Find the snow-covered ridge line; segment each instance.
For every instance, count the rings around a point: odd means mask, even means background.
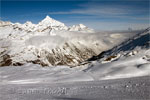
[[[23,24],[18,23],[14,23],[8,22],[0,21],[0,27],[5,26],[12,25],[17,28],[22,28],[20,29],[25,30],[31,32],[37,31],[38,32],[45,32],[47,30],[51,30],[49,31],[56,30],[60,30],[75,31],[79,31],[85,33],[94,33],[94,30],[89,28],[86,26],[82,24],[76,25],[74,25],[71,27],[66,26],[65,24],[54,19],[48,16],[47,15],[44,19],[37,24],[33,24],[32,22],[28,21]]]

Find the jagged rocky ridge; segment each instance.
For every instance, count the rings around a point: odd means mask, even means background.
[[[19,48],[20,47],[16,47],[21,50],[13,52],[9,52],[9,47],[3,47],[1,50],[1,57],[0,55],[1,61],[0,61],[1,66],[16,65],[22,65],[26,63],[30,63],[30,62],[35,64],[39,64],[43,66],[58,65],[64,65],[75,66],[77,65],[83,61],[93,56],[94,55],[96,56],[99,52],[97,51],[101,51],[100,47],[97,46],[96,48],[92,49],[92,48],[85,45],[86,44],[74,43],[64,43],[62,46],[51,49],[45,49],[39,48],[32,46],[28,47],[24,46],[22,48],[22,46]],[[5,42],[7,42],[4,40],[0,40]],[[10,50],[12,50],[12,47],[10,47]]]

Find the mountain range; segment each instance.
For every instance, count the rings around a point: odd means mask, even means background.
[[[99,43],[95,43],[96,48],[92,49],[93,48],[89,46],[94,44],[92,43],[89,45],[87,45],[86,41],[78,41],[78,37],[82,38],[86,35],[84,34],[89,34],[94,33],[94,30],[89,28],[82,24],[76,25],[71,26],[73,27],[68,27],[63,23],[51,18],[52,17],[46,16],[45,19],[44,19],[37,24],[33,24],[32,22],[28,21],[24,24],[8,22],[0,21],[0,32],[1,30],[0,37],[0,49],[1,47],[0,54],[0,64],[1,66],[12,65],[22,65],[28,62],[40,64],[43,66],[54,65],[76,65],[80,62],[84,61],[86,59],[98,54],[99,52],[100,47],[96,46]]]
[[[111,55],[115,52],[122,51],[121,46],[120,48],[119,43],[121,43],[126,40],[125,44],[132,40],[128,40],[128,38],[135,35],[135,33],[130,33],[126,34],[116,33],[96,32],[93,29],[89,28],[82,24],[76,25],[71,26],[73,27],[68,27],[63,23],[56,20],[46,15],[45,19],[44,19],[37,24],[33,24],[32,22],[28,21],[27,22],[23,24],[0,21],[0,54],[0,66],[8,66],[12,65],[17,66],[23,65],[27,63],[30,63],[39,64],[43,66],[48,66],[67,65],[72,67],[80,65],[84,62],[92,59],[99,58],[99,56],[108,50],[109,50],[115,46],[121,49],[114,51],[107,55]],[[147,30],[144,30],[148,33],[149,31],[149,27]],[[116,53],[114,56],[121,53]],[[134,46],[130,46],[132,43],[129,46],[129,47],[133,47]],[[127,48],[128,46],[124,46]],[[140,33],[143,34],[143,32]],[[136,38],[138,37],[133,37]]]

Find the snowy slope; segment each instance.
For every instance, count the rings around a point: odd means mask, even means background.
[[[150,75],[150,28],[147,28],[147,29],[131,38],[126,41],[123,42],[119,45],[109,50],[102,53],[97,56],[91,58],[91,59],[88,60],[93,62],[89,63],[88,64],[88,68],[84,71],[91,73],[89,74],[93,74],[93,77],[100,79],[106,79],[123,78],[130,77],[145,76]],[[102,73],[99,73],[100,72]]]
[[[110,100],[114,99],[115,100],[119,99],[124,100],[132,99],[136,100],[140,99],[141,100],[149,100],[150,98],[149,94],[150,66],[150,56],[144,56],[143,60],[143,55],[150,54],[150,50],[146,51],[148,52],[143,51],[139,54],[133,57],[129,57],[124,59],[105,64],[101,64],[98,62],[93,62],[93,66],[89,65],[86,69],[85,65],[84,67],[69,68],[68,66],[61,66],[53,67],[55,66],[47,67],[42,67],[39,65],[27,64],[23,66],[9,66],[0,68],[1,77],[0,88],[1,92],[0,93],[0,97],[3,100],[21,99],[30,100],[36,99],[38,100],[42,99],[43,100],[80,100],[100,100],[98,99],[105,100]]]
[[[139,100],[137,99],[144,100],[148,100],[150,99],[149,94],[149,82],[150,77],[139,77],[135,78],[119,79],[110,80],[96,81],[90,81],[70,82],[52,83],[50,83],[54,81],[47,81],[48,78],[49,80],[49,76],[44,76],[46,72],[43,73],[38,71],[39,72],[34,72],[31,78],[31,79],[25,80],[24,80],[4,81],[0,83],[0,90],[1,90],[0,94],[0,98],[3,100],[14,100],[18,99],[27,100],[73,100],[118,100]],[[42,78],[43,80],[44,81],[32,79],[33,78],[34,73],[41,74],[39,73],[44,74]],[[11,74],[14,76],[24,76],[25,72],[23,75],[18,73],[16,74]],[[35,70],[35,71],[38,69],[34,68],[30,70],[29,69],[29,74]],[[10,79],[8,74],[8,76],[5,76],[5,78]],[[18,71],[24,71],[19,69]],[[57,74],[55,77],[58,77]],[[51,77],[52,75],[54,76],[52,73]],[[13,78],[16,79],[16,78],[17,77]]]
[[[113,58],[117,57],[115,58],[122,56],[126,57],[134,55],[143,50],[146,50],[150,48],[150,28],[148,28],[144,30],[133,36],[117,45],[111,49],[108,50],[102,53],[101,53],[97,56],[90,58],[89,61],[92,60],[100,59],[103,60],[112,56],[112,59],[114,55],[115,57]]]
[[[122,57],[108,61],[110,60],[104,62],[100,60],[96,60],[92,62],[82,66],[78,66],[74,68],[70,68],[67,66],[60,66],[42,67],[37,64],[26,64],[22,66],[13,66],[1,67],[0,70],[1,79],[0,86],[0,97],[2,100],[23,99],[27,100],[31,99],[31,100],[35,99],[50,100],[83,100],[113,100],[111,99],[118,100],[126,100],[130,99],[139,100],[137,99],[144,100],[150,100],[149,92],[150,68],[150,50],[147,46],[147,44],[141,45],[141,41],[138,46],[141,49],[131,47],[135,49],[128,49],[128,51],[138,50],[138,53],[134,53],[127,56],[122,54],[125,53],[119,52]],[[137,36],[129,42],[122,45],[118,47],[122,47],[127,46],[137,40],[142,39],[143,41],[143,36],[150,33],[146,32],[137,37]],[[115,49],[113,47],[109,52]],[[105,60],[108,56],[104,57]]]
[[[149,29],[148,29],[138,34],[122,44],[113,48],[109,50],[102,54],[105,54],[103,58],[95,60],[91,62],[87,62],[87,64],[83,65],[76,66],[75,68],[68,68],[68,66],[62,66],[52,67],[40,68],[40,65],[25,64],[25,65],[20,68],[18,67],[13,67],[9,70],[12,70],[16,71],[16,69],[21,70],[25,73],[27,73],[23,71],[29,71],[31,68],[31,74],[29,74],[23,77],[21,76],[16,79],[17,80],[21,80],[20,78],[24,79],[21,81],[27,81],[28,83],[28,77],[29,79],[32,75],[36,77],[38,78],[33,79],[40,81],[43,81],[43,77],[48,76],[50,77],[46,80],[44,79],[46,81],[61,82],[84,81],[90,81],[108,79],[123,78],[132,77],[145,76],[149,76],[150,74],[150,62],[149,35]],[[84,46],[80,44],[76,45],[77,48],[81,48],[82,50],[80,54],[79,53],[80,56],[76,55],[78,54],[78,49],[75,49],[73,45],[69,44],[64,45],[69,47],[65,47],[65,50],[58,48],[59,49],[54,49],[50,52],[42,50],[40,52],[35,48],[32,47],[34,46],[27,47],[29,51],[25,51],[23,52],[24,56],[22,55],[20,56],[21,52],[15,57],[14,55],[14,59],[16,58],[18,62],[18,65],[21,64],[19,60],[22,60],[21,56],[22,57],[27,57],[27,59],[33,59],[38,60],[35,58],[31,58],[33,57],[31,52],[35,51],[33,54],[36,55],[35,53],[39,54],[38,55],[37,57],[41,58],[40,60],[44,62],[44,61],[49,60],[48,63],[51,63],[55,62],[54,65],[61,65],[60,63],[64,63],[62,65],[66,65],[66,62],[69,61],[65,58],[70,57],[75,60],[78,59],[81,61],[83,59],[79,58],[85,52],[85,48]],[[8,45],[9,41],[3,40],[3,44],[0,45],[3,46],[8,46],[13,44],[9,43]],[[124,48],[128,46],[129,44],[131,49],[125,49],[127,50],[123,52],[117,50],[121,50],[117,48]],[[9,56],[3,55],[7,62],[9,61]],[[8,80],[15,79],[12,77],[16,77],[14,75],[10,75],[10,79]],[[3,54],[9,54],[7,50],[7,53],[4,48]],[[3,69],[7,70],[8,67],[4,67]],[[21,74],[20,70],[16,75]],[[41,72],[37,73],[36,75],[37,69]],[[59,60],[62,56],[62,59],[66,61]],[[138,40],[143,40],[146,42],[142,42]],[[44,72],[48,70],[47,74]],[[7,77],[5,79],[5,74],[4,77],[4,81]],[[29,41],[34,44],[34,42],[32,41],[33,42]],[[131,47],[131,43],[132,45],[134,47]],[[32,60],[31,60],[27,62],[31,62]],[[50,62],[51,60],[55,60],[51,62]],[[41,73],[45,73],[46,74],[41,74]],[[37,74],[40,75],[37,77]],[[41,41],[41,37],[39,37],[40,39]],[[7,45],[5,44],[7,41]],[[11,80],[14,81],[15,83],[15,80]],[[46,39],[45,36],[44,39]],[[47,57],[47,59],[44,58]],[[26,60],[25,63],[27,63]],[[35,41],[37,40],[36,38]],[[139,42],[134,42],[137,41]],[[77,47],[80,46],[82,47]],[[57,77],[54,76],[56,75]]]

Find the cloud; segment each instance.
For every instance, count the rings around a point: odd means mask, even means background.
[[[75,9],[71,9],[70,11],[52,12],[47,13],[51,15],[53,14],[56,15],[72,15],[68,17],[70,18],[70,21],[66,22],[70,25],[76,24],[76,22],[80,22],[86,25],[95,29],[104,30],[122,29],[128,29],[128,27],[131,27],[135,29],[139,29],[148,27],[149,17],[149,8],[147,8],[147,3],[145,7],[145,2],[139,0],[137,1],[139,2],[133,2],[138,0],[135,0],[131,2],[131,1],[126,4],[127,3],[115,3],[109,4],[108,2],[103,4],[102,2],[90,2],[78,5],[78,6],[80,6]],[[68,18],[67,20],[69,20]],[[109,29],[108,28],[109,26]]]
[[[64,12],[50,12],[47,14],[74,14],[89,15],[94,15],[98,16],[105,15],[117,15],[128,14],[128,13],[121,9],[122,10],[119,10],[115,8],[111,9],[113,8],[86,8],[82,9],[78,9],[70,11]]]
[[[100,4],[98,4],[94,2],[95,3],[89,3],[81,4],[78,6],[82,8],[78,9],[80,8],[76,9],[75,9],[68,11],[54,12],[50,12],[47,14],[76,14],[85,15],[100,16],[109,16],[114,17],[123,16],[140,15],[138,14],[148,13],[149,9],[148,8],[146,9],[140,9],[140,7],[135,6],[131,5],[117,4],[105,4],[103,5],[99,3]]]

